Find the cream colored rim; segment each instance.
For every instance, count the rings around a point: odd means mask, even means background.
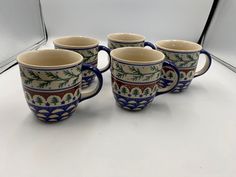
[[[158,48],[169,51],[176,52],[197,52],[201,50],[202,48],[202,46],[196,43],[188,41],[182,40],[160,40],[162,41],[157,41],[155,44]]]
[[[66,49],[79,49],[90,48],[95,47],[99,45],[99,41],[97,39],[83,36],[64,36],[66,37],[62,37],[55,40],[53,42],[55,46],[60,47]]]
[[[145,41],[145,37],[141,35],[132,33],[112,33],[107,35],[108,40],[110,40],[116,42],[132,43]]]
[[[63,68],[77,65],[83,62],[83,57],[79,54],[75,52],[67,50],[59,49],[50,49],[48,50],[43,50],[31,51],[25,52],[17,56],[17,59],[18,63],[27,67],[36,68]]]
[[[162,62],[164,60],[165,56],[163,53],[155,50],[143,48],[141,47],[124,47],[122,48],[118,48],[111,51],[111,55],[113,59],[126,63],[137,64],[149,64]]]

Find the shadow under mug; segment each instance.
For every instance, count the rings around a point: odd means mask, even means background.
[[[17,60],[19,64],[20,71],[23,88],[26,100],[30,108],[36,116],[39,119],[46,122],[57,122],[69,118],[71,114],[75,111],[78,103],[94,96],[100,91],[103,83],[103,79],[101,74],[99,70],[94,66],[82,63],[83,57],[79,54],[71,51],[59,49],[52,50],[43,50],[26,52],[18,56]],[[98,83],[95,89],[88,92],[81,91],[82,76],[81,72],[87,70],[92,72],[98,77]]]
[[[145,41],[145,37],[139,34],[129,33],[112,33],[107,35],[108,43],[108,47],[112,50],[117,48],[126,47],[143,47],[148,46],[152,48],[152,49],[156,49],[155,45],[150,42]]]
[[[173,62],[176,66],[178,69],[180,73],[180,78],[177,87],[171,92],[177,93],[181,92],[186,89],[187,89],[191,82],[193,78],[200,76],[207,72],[211,65],[211,60],[212,62],[211,56],[208,52],[203,49],[202,50],[202,46],[196,43],[188,41],[180,40],[163,40],[156,42],[156,44],[157,50],[163,52],[165,55],[167,60]],[[206,55],[206,61],[204,66],[198,71],[196,71],[197,66],[200,54],[202,54]],[[168,73],[167,71],[167,75],[164,77],[169,77]]]
[[[78,53],[82,55],[84,59],[83,58],[83,63],[90,64],[96,67],[97,67],[98,59],[98,52],[103,51],[107,52],[108,56],[108,61],[105,67],[99,69],[101,73],[105,72],[106,71],[110,68],[110,49],[102,45],[99,45],[99,41],[96,39],[88,37],[80,36],[72,36],[70,37],[62,37],[55,40],[53,41],[55,49],[64,49],[73,51]],[[94,80],[95,76],[93,72],[92,72],[88,70],[82,72],[82,88],[85,88],[91,85],[91,84]]]
[[[111,51],[111,70],[112,88],[115,99],[118,104],[123,108],[128,110],[135,111],[141,110],[151,103],[156,96],[169,92],[173,90],[177,84],[179,80],[179,73],[175,65],[168,61],[164,61],[165,57],[164,54],[158,51],[154,50],[147,49],[139,47],[123,47]],[[167,79],[163,78],[163,74],[167,71],[173,75],[176,81],[171,82]]]

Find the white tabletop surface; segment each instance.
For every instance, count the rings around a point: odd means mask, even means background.
[[[101,92],[95,97],[81,103],[73,116],[67,120],[59,123],[47,124],[36,120],[28,108],[23,93],[19,74],[18,65],[0,76],[0,177],[145,177],[235,177],[236,173],[236,74],[214,61],[209,72],[193,81],[189,89],[181,94],[167,94],[157,97],[150,106],[140,112],[131,112],[123,110],[116,105],[111,90],[110,75],[109,71],[104,74],[104,84]]]

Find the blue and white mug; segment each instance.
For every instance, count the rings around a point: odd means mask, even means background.
[[[98,52],[103,51],[107,52],[108,56],[108,61],[105,67],[99,69],[101,73],[105,72],[106,71],[110,68],[110,49],[102,45],[99,45],[99,41],[96,39],[90,37],[80,36],[73,36],[69,37],[62,37],[55,40],[53,41],[55,49],[64,49],[73,51],[78,53],[82,55],[83,57],[83,63],[90,64],[96,67],[97,67],[98,59]],[[85,88],[91,85],[91,84],[94,80],[95,76],[93,72],[87,70],[82,72],[83,77],[82,78],[82,88]],[[103,58],[99,58],[100,61]]]
[[[145,37],[139,34],[129,33],[111,33],[107,35],[108,43],[108,47],[112,50],[117,48],[126,47],[143,47],[148,46],[152,48],[152,49],[156,49],[154,44],[150,43],[152,42],[145,41]]]
[[[52,50],[43,50],[26,52],[18,56],[17,60],[19,64],[20,71],[23,88],[26,100],[29,106],[29,107],[36,116],[39,119],[46,122],[57,122],[69,118],[76,108],[78,104],[82,101],[90,98],[96,95],[101,90],[103,82],[102,76],[100,72],[96,67],[87,64],[83,64],[83,57],[79,54],[75,52],[66,50],[58,49]],[[89,92],[85,92],[81,89],[82,79],[82,75],[81,73],[86,70],[93,72],[98,78],[98,83],[96,87]]]
[[[122,108],[133,111],[137,111],[141,110],[151,103],[156,96],[167,93],[173,90],[177,84],[179,80],[179,73],[177,68],[171,62],[165,61],[165,56],[161,52],[140,47],[122,47],[111,51],[111,72],[112,88],[114,96],[116,101]],[[175,79],[174,82],[169,82],[168,78],[163,78],[163,74],[167,69],[169,73],[171,72],[173,78]]]
[[[207,51],[202,48],[202,46],[196,43],[188,41],[182,40],[162,40],[157,42],[156,41],[156,46],[157,50],[162,52],[166,55],[166,60],[174,63],[178,69],[180,73],[180,78],[177,86],[172,92],[176,93],[181,92],[186,89],[187,89],[193,79],[197,77],[202,75],[207,72],[211,65],[211,60],[212,62],[211,56]],[[204,54],[206,57],[206,61],[204,66],[198,71],[196,71],[200,54]],[[164,76],[168,78],[168,75]]]

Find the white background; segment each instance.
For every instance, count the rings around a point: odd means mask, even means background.
[[[49,36],[55,37],[63,35],[84,35],[96,37],[101,40],[105,40],[108,33],[115,32],[129,32],[140,33],[147,37],[147,40],[154,41],[161,39],[185,39],[194,41],[198,40],[202,31],[209,13],[213,0],[174,0],[170,1],[162,0],[147,0],[143,1],[131,0],[88,0],[84,1],[74,0],[42,0],[43,11],[47,27],[49,32]]]
[[[235,107],[236,103],[236,79],[235,74],[218,63],[213,61],[212,66],[208,72],[201,77],[194,79],[189,89],[180,94],[168,94],[157,97],[151,105],[141,112],[130,112],[123,110],[116,105],[111,91],[110,72],[104,73],[104,84],[101,92],[95,97],[80,104],[75,114],[69,119],[60,123],[52,124],[46,124],[36,120],[26,104],[20,80],[18,65],[0,76],[0,167],[0,177],[119,177],[235,177],[236,171],[236,121],[235,117],[236,113]],[[86,35],[96,37],[105,42],[106,34],[110,32],[120,32],[125,31],[143,34],[151,41],[164,38],[180,38],[196,41],[199,37],[205,22],[211,2],[207,1],[191,1],[187,0],[171,1],[103,1],[80,1],[44,0],[43,5],[45,18],[51,39],[63,35]],[[52,48],[52,40],[43,48]],[[103,52],[99,57],[106,58]],[[100,60],[100,64],[104,64],[104,60]],[[144,25],[136,22],[141,21]]]
[[[215,15],[209,30],[207,34],[205,43],[206,49],[207,49],[216,56],[225,61],[236,67],[236,33],[235,35],[236,29],[236,25],[235,21],[236,13],[235,8],[236,10],[236,1],[234,0],[226,0],[224,1],[220,1]]]
[[[25,49],[30,47],[39,41],[43,39],[43,33],[39,10],[39,2],[36,0],[22,0],[18,1],[14,0],[10,0],[4,1],[5,0],[0,0],[0,40],[0,68],[4,64],[9,62],[8,58],[12,57],[18,53],[24,51]]]

